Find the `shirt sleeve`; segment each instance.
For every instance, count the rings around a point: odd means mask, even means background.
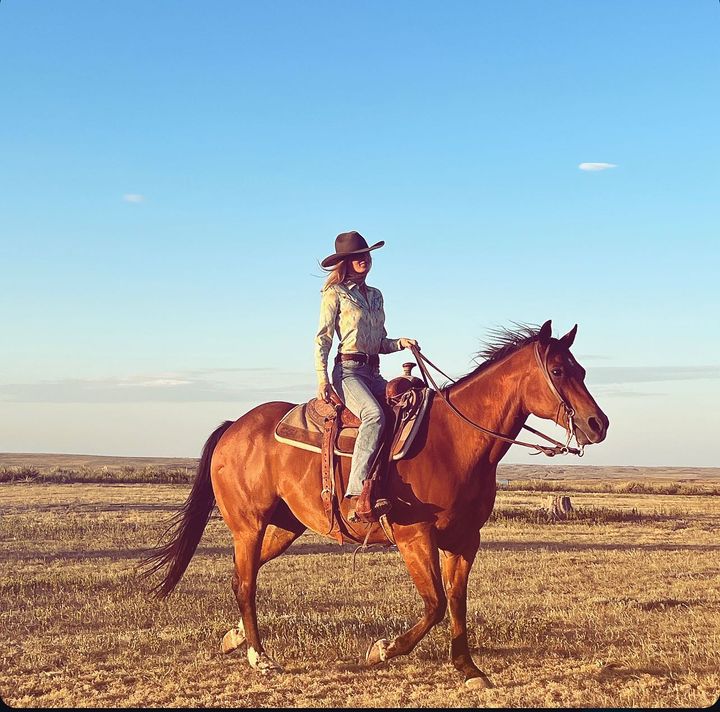
[[[400,343],[400,339],[391,339],[387,338],[387,332],[383,322],[382,329],[382,335],[379,353],[386,354],[396,352],[402,350]],[[384,299],[381,293],[381,304],[384,312]]]
[[[314,354],[316,371],[319,385],[323,385],[329,383],[327,371],[328,357],[332,343],[339,305],[339,298],[335,289],[331,287],[322,292],[318,331],[315,340],[315,350]]]

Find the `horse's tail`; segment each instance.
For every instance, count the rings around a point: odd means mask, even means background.
[[[204,446],[191,492],[179,512],[173,516],[161,538],[162,539],[172,530],[170,540],[152,549],[140,564],[144,569],[140,575],[144,578],[150,576],[164,567],[169,567],[162,581],[150,590],[159,599],[166,597],[172,592],[184,573],[197,547],[211,514],[215,502],[210,473],[211,456],[220,438],[234,421],[225,421],[210,436]]]

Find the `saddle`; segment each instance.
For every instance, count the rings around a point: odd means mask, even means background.
[[[321,496],[333,531],[335,515],[339,510],[337,495],[335,464],[335,456],[352,457],[360,421],[334,394],[330,403],[313,398],[309,402],[295,406],[282,418],[276,427],[274,435],[279,442],[315,452],[321,453],[323,482]],[[415,363],[404,363],[403,375],[391,380],[386,388],[386,422],[383,445],[377,464],[371,476],[372,484],[376,483],[389,461],[401,459],[407,454],[420,427],[429,404],[431,393],[422,380],[410,375]],[[342,534],[338,518],[337,539],[342,543]]]
[[[337,419],[337,436],[334,443],[334,455],[351,458],[355,443],[360,420],[335,397],[331,403],[313,398],[308,402],[295,406],[277,424],[274,434],[276,440],[285,444],[320,453],[322,449],[322,443],[326,419]],[[404,374],[390,381],[386,388],[386,413],[394,415],[396,410],[402,415],[401,427],[392,452],[392,460],[398,460],[405,456],[420,425],[428,404],[429,392],[422,380],[412,376],[410,372],[415,363],[403,364]],[[385,419],[388,424],[386,431],[390,428],[391,419]]]

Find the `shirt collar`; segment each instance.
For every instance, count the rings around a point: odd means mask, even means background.
[[[350,281],[346,281],[342,283],[348,290],[352,290],[358,288],[359,286],[360,285],[356,282]],[[365,285],[368,290],[372,289],[373,288],[366,284]]]

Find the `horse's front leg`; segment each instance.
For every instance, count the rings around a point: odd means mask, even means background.
[[[432,627],[443,619],[446,609],[447,600],[443,589],[438,549],[433,528],[427,525],[407,527],[394,525],[393,530],[398,548],[425,605],[424,615],[411,629],[389,642],[385,639],[378,640],[371,646],[366,655],[367,664],[375,664],[388,659],[411,652]]]
[[[467,612],[467,586],[469,574],[479,546],[479,531],[464,548],[460,553],[443,552],[442,561],[442,569],[445,588],[449,604],[451,623],[451,658],[454,665],[464,676],[466,686],[476,688],[487,688],[493,686],[487,676],[475,664],[470,654],[468,643],[466,618]]]

